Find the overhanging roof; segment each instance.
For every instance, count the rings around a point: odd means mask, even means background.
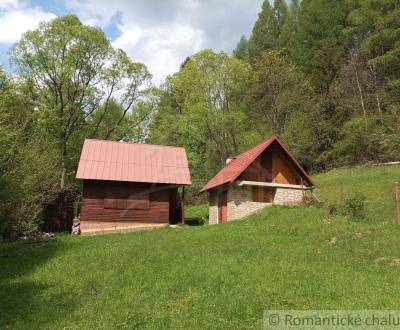
[[[103,180],[116,181],[158,183],[185,185],[191,184],[191,180],[185,148],[154,145],[111,141],[86,139],[83,146],[79,163],[76,175],[77,179]]]
[[[308,174],[300,164],[288,150],[279,139],[276,135],[264,141],[250,149],[236,156],[209,181],[199,192],[203,192],[221,185],[234,182],[257,158],[275,142],[277,143],[289,158],[302,175],[308,185],[311,186],[313,185],[311,178]]]

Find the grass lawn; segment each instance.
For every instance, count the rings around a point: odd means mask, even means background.
[[[189,206],[185,207],[185,217],[190,218],[194,217],[207,218],[208,216],[208,204],[202,204],[194,206]]]
[[[0,328],[27,329],[43,328],[48,329],[142,328],[151,329],[167,328],[204,329],[260,328],[264,309],[398,309],[400,288],[400,230],[395,224],[395,212],[391,184],[400,178],[400,166],[335,170],[315,177],[318,188],[317,193],[324,201],[332,201],[338,198],[341,179],[347,197],[360,190],[368,197],[366,207],[368,220],[360,222],[350,221],[342,217],[328,215],[324,208],[310,207],[271,207],[242,221],[214,226],[185,226],[124,234],[116,234],[92,237],[73,237],[61,235],[46,243],[31,243],[17,242],[0,244]],[[189,215],[196,210],[188,210]]]

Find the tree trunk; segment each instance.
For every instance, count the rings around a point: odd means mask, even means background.
[[[376,92],[375,94],[376,100],[379,114],[380,118],[380,121],[382,125],[384,124],[383,117],[383,116],[380,100],[379,96]]]
[[[361,106],[363,113],[365,128],[366,133],[367,131],[367,122],[366,111],[364,101],[363,93],[361,85],[359,79],[358,72],[356,66],[355,62],[354,64],[354,59],[352,55],[351,56],[351,60],[352,64],[355,74],[357,86],[359,93],[360,100]]]
[[[60,185],[60,189],[63,190],[65,186],[65,175],[66,171],[65,167],[66,149],[66,142],[64,141],[62,142],[61,155],[61,172]]]

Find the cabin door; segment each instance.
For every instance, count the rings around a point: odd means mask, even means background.
[[[219,223],[226,223],[227,221],[227,191],[224,191],[220,193],[219,200]]]

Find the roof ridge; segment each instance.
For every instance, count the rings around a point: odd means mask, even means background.
[[[239,157],[242,155],[250,153],[250,152],[264,144],[268,144],[272,143],[272,141],[276,139],[276,137],[275,135],[271,137],[267,139],[266,139],[254,146],[249,149],[246,150],[235,156],[231,157],[232,159],[232,161],[225,165],[221,170],[226,167],[231,166],[232,162],[234,164],[238,157]]]
[[[85,141],[94,141],[105,142],[123,144],[133,145],[148,146],[164,147],[167,148],[185,149],[184,147],[167,145],[163,145],[146,143],[142,143],[123,141],[106,140],[90,138],[85,138]]]

